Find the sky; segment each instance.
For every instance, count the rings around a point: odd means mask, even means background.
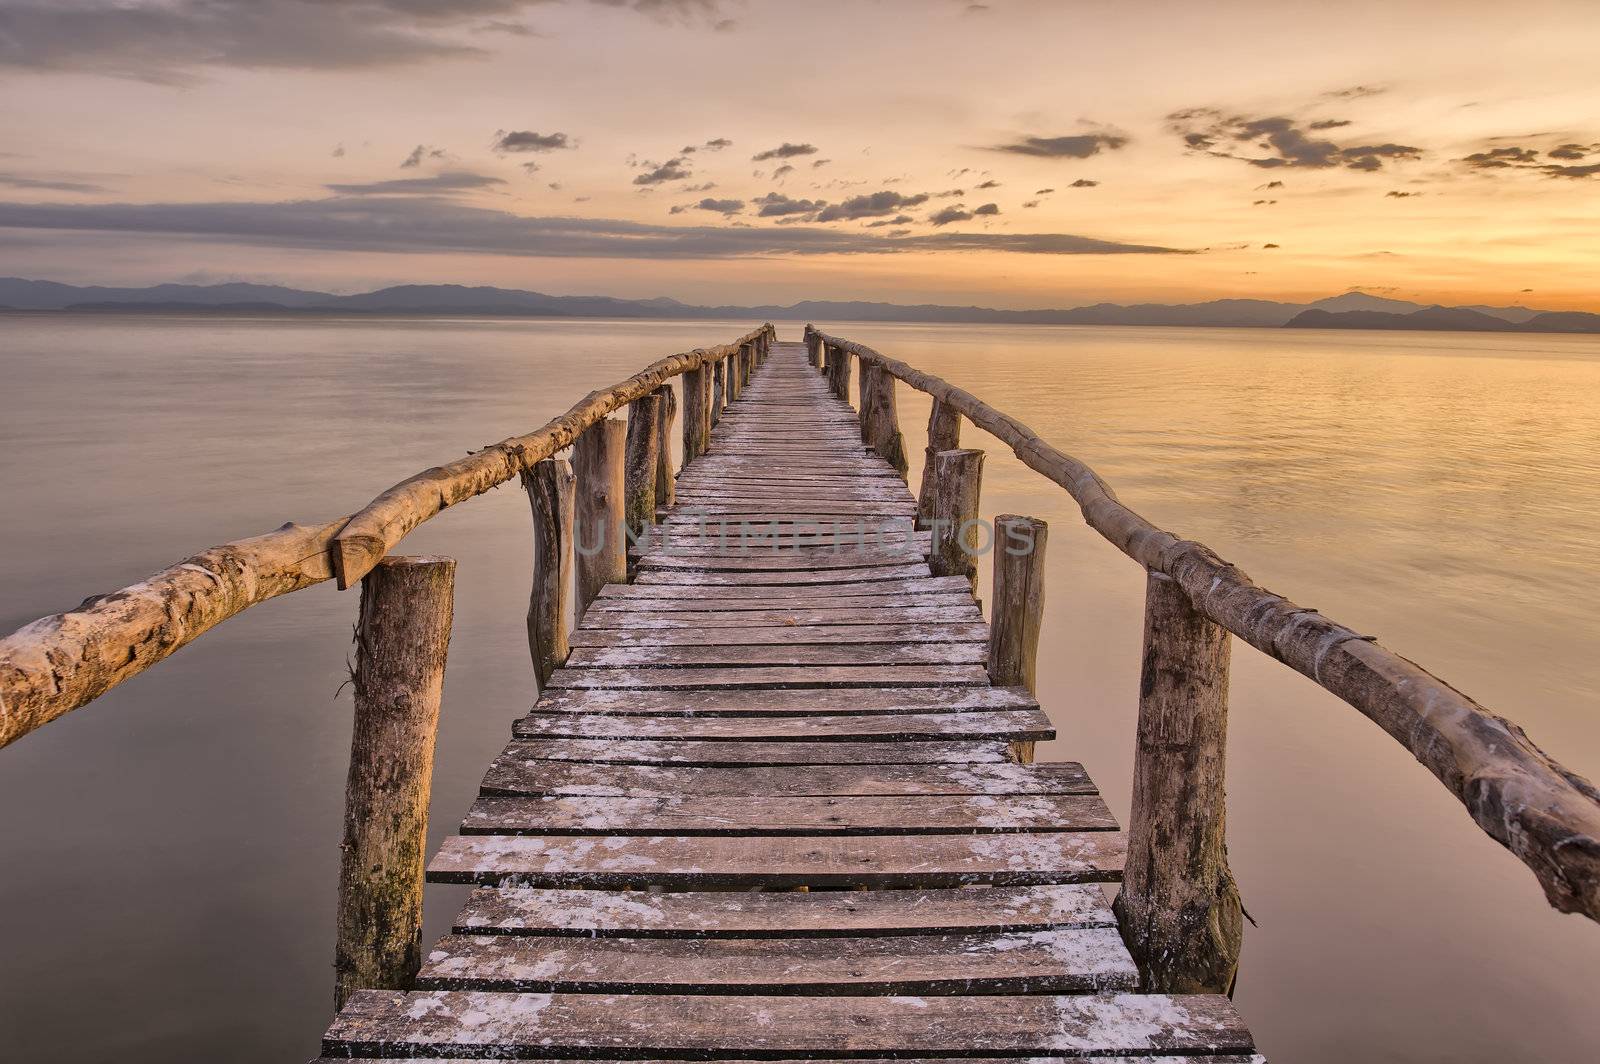
[[[247,280],[350,293],[396,283],[460,283],[719,304],[854,299],[1028,307],[1245,297],[1303,301],[1352,290],[1428,302],[1600,310],[1600,21],[1592,2],[1131,0],[788,0],[0,0],[0,274],[109,285]]]

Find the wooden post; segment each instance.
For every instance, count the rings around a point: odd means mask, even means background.
[[[726,378],[726,393],[725,406],[732,403],[738,396],[740,391],[738,375],[734,370],[734,357],[729,358],[729,371]]]
[[[1048,531],[1047,523],[1036,518],[1014,515],[998,515],[994,520],[992,532],[993,579],[988,666],[989,679],[994,686],[1021,686],[1036,695],[1037,654],[1044,606],[1044,555]],[[1034,760],[1035,744],[1034,740],[1011,741],[1010,752],[1015,761],[1030,765]]]
[[[1132,809],[1124,885],[1115,905],[1124,938],[1140,968],[1145,991],[1173,993],[1227,993],[1233,985],[1242,941],[1242,905],[1226,856],[1224,770],[1230,635],[1198,613],[1178,583],[1153,571],[1148,576]]]
[[[527,616],[528,639],[538,687],[541,691],[548,682],[551,672],[565,662],[569,652],[567,617],[568,590],[573,564],[574,475],[566,460],[545,458],[521,474],[521,482],[529,497],[534,531],[534,558],[533,585]]]
[[[934,475],[934,457],[939,451],[954,450],[960,447],[961,414],[953,407],[942,400],[934,399],[928,425],[924,464],[918,498],[917,522],[918,528],[926,528],[933,515],[937,481]]]
[[[714,427],[721,419],[725,403],[726,384],[725,386],[726,359],[721,359],[713,363],[712,383],[711,390],[712,395],[710,411],[711,422]]]
[[[628,531],[635,537],[642,535],[646,527],[654,523],[656,508],[656,486],[660,432],[659,421],[661,400],[657,392],[630,402],[627,424],[624,488],[625,496],[624,515]]]
[[[675,499],[675,479],[672,467],[671,434],[677,411],[676,393],[670,385],[663,384],[654,391],[662,399],[657,421],[658,433],[656,479],[656,506],[660,509],[671,507]]]
[[[354,717],[342,841],[335,958],[335,1007],[359,989],[409,989],[420,964],[425,846],[435,742],[453,610],[454,559],[438,557],[386,557],[362,579],[359,618],[355,634]]]
[[[872,422],[874,415],[873,404],[871,400],[873,390],[876,384],[873,372],[874,365],[864,358],[857,358],[857,374],[858,426],[862,441],[870,446],[873,437]]]
[[[621,419],[603,418],[577,437],[573,448],[576,489],[574,540],[576,555],[576,614],[580,621],[592,601],[606,584],[626,582],[625,496],[624,466],[627,426]]]
[[[683,387],[683,465],[687,465],[705,451],[709,436],[708,427],[706,371],[703,367],[687,371],[682,375]]]
[[[849,395],[849,353],[842,348],[830,345],[829,350],[831,361],[829,365],[829,382],[833,393],[836,398],[847,403]]]
[[[864,441],[904,478],[910,470],[903,435],[899,429],[895,385],[895,378],[880,366],[862,361],[867,385],[861,398]]]
[[[932,542],[929,563],[935,576],[964,576],[976,589],[976,565],[981,527],[978,517],[984,451],[975,449],[957,449],[938,452],[934,457],[936,488],[934,512],[931,522]]]

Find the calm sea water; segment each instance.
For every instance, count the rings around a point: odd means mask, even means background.
[[[839,325],[838,330],[967,386],[1097,467],[1126,500],[1159,524],[1209,544],[1268,586],[1381,639],[1515,720],[1573,769],[1600,778],[1600,555],[1600,338],[1225,330]],[[350,702],[341,695],[356,599],[323,586],[250,610],[144,676],[0,753],[0,1041],[7,1059],[69,1062],[308,1059],[331,1010],[331,942]],[[749,323],[230,320],[0,315],[0,630],[125,584],[213,543],[346,512],[403,476],[534,426],[659,355],[740,334]],[[1229,765],[1230,855],[1251,916],[1237,999],[1265,1051],[1282,1063],[1591,1061],[1599,1034],[1600,927],[1548,910],[1530,873],[1477,830],[1439,785],[1375,725],[1283,666],[1236,646]],[[1041,695],[1062,736],[1039,755],[1086,762],[1120,818],[1127,814],[1140,636],[1142,573],[1082,525],[1067,498],[992,446],[983,509],[1036,514],[1052,522]],[[408,539],[404,549],[458,557],[458,603],[435,785],[433,842],[452,831],[532,688],[523,627],[531,553],[524,496],[513,486],[441,516]],[[462,890],[429,887],[429,937],[444,933]],[[902,389],[902,421],[919,460],[927,405]]]

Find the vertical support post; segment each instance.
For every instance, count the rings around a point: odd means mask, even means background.
[[[627,425],[620,419],[604,418],[578,436],[573,449],[576,490],[574,541],[576,556],[576,613],[579,620],[605,584],[626,582],[625,490],[624,471]]]
[[[872,395],[876,382],[873,372],[873,364],[866,359],[857,357],[857,376],[858,424],[862,441],[870,446],[874,434],[872,422],[875,412],[873,408]]]
[[[706,371],[704,367],[686,371],[682,376],[683,398],[683,465],[687,465],[705,451],[709,436],[708,423]]]
[[[979,532],[983,530],[978,519],[984,451],[974,449],[956,449],[939,452],[934,456],[936,487],[934,513],[931,521],[932,541],[929,563],[934,576],[962,576],[976,589],[976,558],[979,552]]]
[[[730,404],[737,398],[741,391],[738,373],[734,371],[735,357],[729,357],[729,370],[726,380],[726,396],[725,405]]]
[[[629,533],[636,538],[643,534],[647,526],[654,523],[657,503],[656,486],[660,432],[659,423],[661,400],[657,392],[630,402],[627,423],[624,487],[625,496],[624,517]]]
[[[527,616],[529,646],[539,690],[545,687],[553,670],[564,663],[569,653],[567,618],[568,591],[573,565],[574,474],[565,459],[545,459],[521,474],[521,482],[528,495],[532,513],[534,554],[533,586]]]
[[[865,442],[904,478],[910,470],[903,435],[899,429],[895,385],[895,379],[884,367],[861,360],[867,385],[861,399]]]
[[[355,634],[354,719],[342,841],[335,958],[335,1004],[338,1008],[357,989],[408,989],[420,965],[425,846],[435,742],[453,611],[454,559],[438,557],[389,557],[381,561],[362,580],[359,618]]]
[[[961,415],[952,406],[941,399],[935,398],[929,418],[924,464],[918,497],[917,524],[918,528],[927,528],[932,518],[937,484],[934,456],[941,451],[954,450],[960,448]]]
[[[1044,603],[1044,555],[1048,532],[1048,523],[1035,518],[1008,514],[995,517],[993,524],[993,580],[988,663],[990,682],[996,686],[1022,686],[1031,694],[1037,694],[1037,658]],[[1010,742],[1011,757],[1024,764],[1033,763],[1035,743],[1032,739]]]
[[[830,344],[829,351],[832,358],[829,368],[829,382],[834,396],[841,401],[848,403],[849,391],[850,354],[842,348]]]
[[[1224,768],[1230,639],[1227,631],[1199,614],[1176,581],[1153,571],[1148,576],[1132,809],[1124,885],[1115,905],[1124,938],[1140,968],[1145,991],[1181,993],[1227,993],[1233,985],[1242,941],[1242,904],[1226,857]]]
[[[672,467],[671,434],[678,406],[675,392],[669,384],[663,384],[654,391],[661,399],[658,426],[657,462],[655,479],[656,493],[656,504],[659,510],[671,507],[675,500],[675,478]]]
[[[725,403],[726,384],[725,386],[726,359],[720,359],[713,363],[712,371],[711,402],[710,415],[713,428],[721,419]]]

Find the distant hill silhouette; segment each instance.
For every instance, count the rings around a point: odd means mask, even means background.
[[[1476,308],[1432,306],[1408,313],[1397,313],[1367,310],[1335,312],[1319,309],[1308,309],[1295,316],[1286,326],[1293,328],[1513,332],[1553,332],[1600,333],[1600,314],[1580,312],[1536,312],[1521,321],[1511,321],[1482,312]]]
[[[881,302],[809,300],[786,305],[706,306],[686,304],[669,298],[623,299],[600,296],[558,296],[532,291],[483,286],[441,285],[399,285],[353,296],[242,282],[209,285],[163,284],[141,288],[69,285],[50,281],[0,277],[0,309],[94,312],[309,314],[404,314],[450,316],[800,320],[1007,324],[1248,327],[1488,329],[1517,325],[1536,331],[1595,331],[1586,314],[1547,314],[1521,307],[1437,308],[1353,291],[1306,304],[1253,299],[1222,299],[1190,304],[1097,304],[1083,307],[1021,310],[928,304],[906,305]],[[1547,327],[1533,324],[1551,318]]]

